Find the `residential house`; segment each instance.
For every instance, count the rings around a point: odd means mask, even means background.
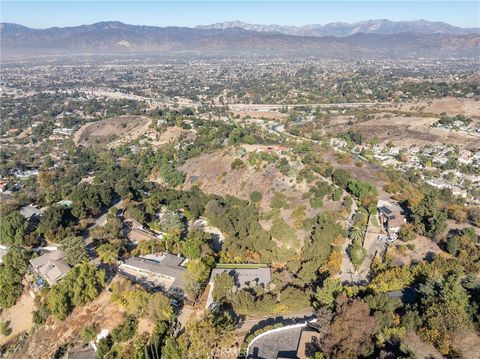
[[[120,265],[118,269],[119,273],[129,278],[133,281],[143,284],[151,288],[160,288],[167,292],[175,294],[183,295],[184,287],[183,275],[186,270],[186,264],[188,260],[180,256],[164,252],[163,252],[129,258]]]
[[[60,250],[55,250],[44,254],[30,260],[30,263],[33,269],[39,276],[45,280],[51,285],[55,284],[59,281],[68,273],[71,268],[66,261],[67,254]]]
[[[402,224],[406,222],[406,221],[403,209],[400,206],[392,204],[389,201],[379,200],[377,206],[379,214],[380,222],[382,224],[389,234],[393,234],[398,233]]]
[[[157,235],[146,229],[144,227],[141,223],[136,220],[132,218],[127,218],[124,222],[127,232],[127,238],[132,242],[136,244],[143,241],[157,240],[162,238],[162,234]]]

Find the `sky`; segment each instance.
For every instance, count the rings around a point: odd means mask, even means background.
[[[160,26],[193,26],[226,21],[240,21],[258,24],[298,25],[315,24],[323,24],[340,21],[345,22],[354,22],[371,19],[408,20],[426,19],[432,21],[441,21],[461,27],[480,27],[480,0],[472,1],[435,1],[431,0],[423,1],[406,0],[402,1],[385,0],[381,1],[341,1],[281,1],[235,1],[231,0],[217,1],[139,1],[119,0],[95,1],[83,0],[45,1],[1,0],[1,21],[15,23],[35,28],[74,26],[102,21],[121,21],[128,24]]]

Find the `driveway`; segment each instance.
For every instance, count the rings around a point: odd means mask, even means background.
[[[293,328],[271,333],[259,338],[252,343],[247,358],[252,359],[275,359],[279,356],[283,358],[296,358],[296,351],[301,332],[304,327],[293,327]]]
[[[367,255],[359,270],[360,275],[367,277],[369,273],[371,264],[374,258],[377,253],[383,253],[386,249],[386,244],[385,240],[379,241],[377,236],[381,235],[385,236],[385,234],[382,230],[380,226],[373,221],[377,221],[377,219],[371,218],[368,225],[366,234],[364,242],[364,247],[367,251]]]

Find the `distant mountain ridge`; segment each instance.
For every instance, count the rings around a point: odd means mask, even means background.
[[[13,55],[43,55],[97,53],[137,53],[160,54],[179,52],[209,53],[214,52],[258,52],[276,54],[285,52],[318,56],[353,57],[382,56],[480,56],[480,34],[448,34],[438,33],[428,34],[417,32],[403,32],[388,34],[357,32],[351,35],[340,37],[284,34],[277,31],[260,31],[232,26],[221,28],[158,27],[152,26],[130,25],[115,21],[110,21],[86,25],[59,28],[33,29],[18,24],[0,23],[1,47],[2,57]],[[370,31],[375,26],[371,22]]]
[[[442,22],[436,22],[424,20],[402,21],[392,21],[383,19],[377,20],[370,20],[353,23],[337,22],[330,23],[323,25],[285,26],[281,25],[266,25],[250,24],[238,21],[226,22],[222,22],[209,25],[201,25],[196,27],[202,29],[226,29],[237,28],[245,30],[260,32],[279,33],[287,35],[302,36],[314,36],[318,37],[329,36],[344,37],[353,35],[358,33],[389,34],[403,33],[408,32],[426,34],[453,34],[457,35],[468,34],[480,34],[480,28],[464,28],[458,27]]]

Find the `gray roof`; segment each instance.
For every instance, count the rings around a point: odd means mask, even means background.
[[[57,250],[45,254],[30,260],[30,263],[36,272],[42,277],[50,284],[54,284],[65,276],[71,268],[65,260],[66,255],[63,251]]]
[[[67,354],[67,359],[94,359],[96,358],[95,351],[90,347],[87,348],[69,351]]]
[[[271,280],[271,273],[270,268],[238,268],[226,269],[214,268],[209,282],[213,283],[215,276],[227,272],[230,276],[234,278],[235,285],[239,287],[246,285],[250,283],[254,282],[258,285],[262,284],[265,285],[269,284]]]
[[[132,257],[126,260],[124,264],[132,268],[137,268],[157,275],[169,277],[174,281],[173,287],[184,289],[183,275],[186,270],[186,268],[180,265],[185,261],[185,258],[170,254],[171,253],[158,253],[149,255],[136,257]]]
[[[26,205],[28,206],[21,207],[19,211],[22,216],[27,219],[29,219],[32,217],[39,217],[42,215],[42,211],[39,209],[31,205]]]

